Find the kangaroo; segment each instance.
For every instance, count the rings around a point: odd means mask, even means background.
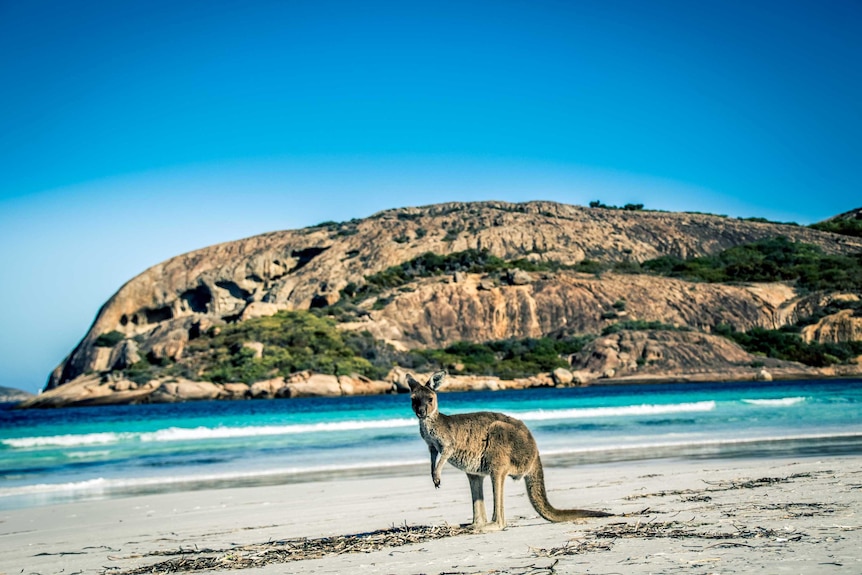
[[[506,525],[503,502],[504,481],[507,475],[517,480],[524,477],[529,500],[538,514],[548,521],[558,522],[590,517],[606,517],[612,515],[606,512],[577,509],[556,509],[548,501],[544,482],[543,469],[535,439],[522,421],[500,413],[488,412],[475,412],[448,416],[439,412],[436,393],[447,374],[444,370],[433,374],[424,385],[408,374],[407,379],[411,392],[412,409],[419,420],[420,434],[429,447],[431,462],[431,476],[436,489],[441,485],[441,469],[447,461],[467,474],[471,491],[473,510],[472,528],[483,531],[502,530]],[[484,504],[483,485],[485,475],[491,477],[494,501],[492,521],[488,523]]]

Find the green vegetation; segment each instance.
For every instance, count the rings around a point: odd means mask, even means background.
[[[589,207],[592,208],[615,209],[621,209],[627,211],[642,211],[644,208],[644,204],[640,203],[628,203],[621,207],[611,205],[607,205],[597,200],[589,202]]]
[[[196,363],[202,379],[217,382],[251,382],[277,376],[285,376],[301,370],[312,370],[319,373],[340,374],[358,373],[370,377],[378,377],[382,374],[350,344],[351,340],[336,328],[334,320],[306,312],[281,311],[273,316],[251,319],[241,323],[224,326],[217,335],[206,335],[191,341],[188,347],[188,362]],[[262,357],[256,357],[256,351],[242,344],[248,342],[260,342],[264,345]]]
[[[125,338],[124,334],[113,329],[112,331],[101,334],[97,337],[94,343],[95,347],[113,347]]]
[[[744,332],[737,331],[731,326],[722,323],[714,328],[713,333],[729,338],[751,354],[790,361],[795,361],[816,367],[823,367],[834,364],[847,362],[862,353],[862,342],[858,341],[833,344],[806,343],[798,335],[785,330],[772,330],[756,327]]]
[[[161,366],[154,365],[147,360],[140,360],[123,371],[125,378],[139,384],[143,384],[162,375],[166,375],[169,373],[165,370],[160,368]]]
[[[799,332],[804,326],[815,324],[823,318],[847,309],[853,310],[853,317],[862,317],[862,301],[851,301],[837,300],[831,302],[818,310],[810,316],[804,317],[799,319],[794,326],[788,326],[782,329],[785,331]]]
[[[638,264],[633,261],[606,263],[586,259],[574,265],[565,265],[556,261],[536,261],[524,258],[505,260],[493,255],[487,250],[471,249],[444,255],[428,252],[418,257],[365,277],[365,284],[349,283],[342,291],[342,295],[355,302],[380,293],[385,290],[400,287],[420,278],[457,272],[478,273],[500,275],[511,269],[518,269],[529,272],[551,272],[567,270],[596,275],[611,269],[619,273],[651,273],[689,280],[722,283],[747,282],[792,281],[802,290],[852,290],[862,288],[862,253],[850,256],[825,254],[818,246],[789,240],[785,237],[775,237],[733,247],[715,255],[685,259],[672,256],[664,256]]]
[[[683,260],[672,256],[665,256],[642,263],[640,268],[648,272],[691,280],[711,282],[749,282],[794,281],[799,288],[806,290],[853,290],[862,288],[862,253],[849,256],[824,254],[820,248],[813,245],[791,241],[784,237],[776,237],[730,248],[716,255]]]
[[[795,222],[781,222],[770,220],[766,218],[762,217],[738,217],[737,219],[741,221],[745,221],[759,223],[764,223],[780,225],[799,226],[799,224]]]
[[[834,219],[829,221],[816,223],[808,227],[822,231],[857,237],[862,237],[862,211],[854,219],[846,218]]]
[[[496,375],[504,379],[530,376],[542,372],[548,372],[559,367],[568,367],[569,363],[564,357],[578,352],[593,339],[592,335],[557,339],[546,337],[542,338],[510,339],[482,343],[458,342],[443,349],[413,351],[403,358],[401,365],[413,368],[445,368],[455,374]]]
[[[685,326],[680,327],[667,324],[657,321],[630,320],[615,323],[605,327],[602,331],[602,335],[608,335],[625,330],[636,331],[650,330],[671,331],[691,331],[691,329]]]
[[[415,258],[366,277],[366,283],[360,286],[352,282],[343,288],[342,295],[355,300],[360,300],[385,290],[399,287],[420,278],[453,273],[459,271],[470,273],[500,274],[512,268],[530,272],[545,271],[555,271],[561,269],[577,269],[589,260],[582,262],[576,266],[565,266],[559,262],[535,261],[526,259],[504,260],[493,255],[487,250],[468,249],[464,251],[443,255],[428,252]]]
[[[129,379],[140,383],[164,376],[177,376],[220,383],[229,382],[253,382],[305,370],[340,375],[356,373],[375,379],[381,379],[396,365],[417,369],[433,369],[443,367],[457,374],[493,374],[504,378],[523,377],[569,365],[565,357],[581,350],[593,337],[542,338],[512,339],[482,343],[459,342],[443,349],[399,352],[387,344],[373,338],[369,332],[339,331],[333,319],[305,311],[282,311],[273,316],[251,319],[241,323],[224,326],[190,341],[183,358],[176,362],[155,359],[151,355],[126,369],[123,374]],[[262,357],[252,346],[243,345],[249,342],[263,343]]]

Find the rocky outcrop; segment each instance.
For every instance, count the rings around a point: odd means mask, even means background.
[[[102,307],[87,335],[50,376],[45,393],[24,403],[37,406],[213,399],[241,399],[372,394],[406,390],[397,369],[383,382],[352,375],[297,374],[251,383],[215,383],[163,378],[141,384],[124,379],[123,371],[140,362],[161,365],[181,363],[195,353],[189,341],[203,334],[218,334],[224,324],[272,315],[282,310],[319,308],[337,304],[346,285],[362,286],[367,276],[429,252],[445,255],[470,249],[485,250],[502,259],[575,264],[585,261],[639,262],[665,255],[684,257],[712,254],[732,246],[779,235],[817,245],[827,253],[844,254],[862,252],[862,240],[800,227],[706,215],[588,208],[545,202],[516,203],[453,203],[385,211],[368,218],[261,235],[184,254],[150,268],[128,282]],[[443,346],[459,341],[481,341],[546,336],[596,334],[629,322],[657,323],[673,330],[623,331],[597,339],[565,369],[509,382],[492,377],[458,376],[449,379],[450,389],[513,389],[538,386],[566,386],[641,379],[747,379],[770,376],[830,374],[801,366],[754,358],[726,339],[710,336],[711,329],[723,323],[744,331],[756,326],[775,329],[823,312],[837,296],[823,293],[799,294],[791,285],[780,283],[729,285],[686,282],[666,277],[605,272],[598,276],[559,268],[555,271],[503,270],[490,276],[459,271],[450,275],[415,279],[409,285],[383,291],[351,307],[352,320],[338,325],[341,329],[366,331],[400,350]],[[808,341],[831,342],[862,339],[862,318],[844,309],[803,330]],[[258,359],[267,353],[264,343],[249,341],[242,344]],[[193,379],[201,373],[194,368],[174,371]]]
[[[729,324],[742,331],[755,326],[774,329],[796,320],[795,307],[800,300],[792,288],[783,284],[759,284],[746,286],[694,283],[659,276],[604,273],[601,278],[572,272],[545,273],[529,284],[483,288],[482,277],[476,274],[462,274],[459,281],[441,282],[440,277],[415,282],[412,291],[387,294],[387,302],[381,309],[374,301],[366,303],[367,313],[362,320],[344,325],[345,329],[367,330],[377,338],[389,342],[397,348],[440,347],[459,341],[485,341],[512,338],[537,337],[550,334],[595,334],[617,322],[639,320],[708,331],[718,324]]]
[[[273,314],[280,309],[305,309],[333,304],[347,283],[361,284],[366,276],[430,251],[443,255],[472,248],[485,249],[504,259],[524,258],[574,264],[585,259],[608,261],[642,261],[664,255],[684,257],[709,254],[737,244],[777,235],[816,244],[829,253],[847,253],[862,250],[862,240],[794,226],[745,221],[710,215],[616,210],[579,207],[546,202],[520,204],[487,202],[443,204],[425,207],[389,210],[362,220],[325,224],[300,230],[276,232],[205,248],[162,262],[129,281],[103,306],[86,336],[49,378],[46,390],[69,382],[85,373],[107,371],[139,355],[168,360],[182,357],[189,336],[225,322]],[[626,297],[628,313],[708,326],[726,316],[740,325],[782,323],[781,309],[793,296],[770,301],[740,287],[721,291],[696,285],[694,298],[674,296],[673,291],[693,289],[678,282],[662,284],[671,301],[653,314],[641,303],[658,284],[624,278],[607,283],[607,291],[594,281],[563,275],[553,278],[525,272],[511,272],[500,285],[485,278],[453,283],[464,289],[426,287],[415,298],[399,297],[374,319],[375,332],[402,346],[443,343],[459,337],[525,335],[600,324],[594,311],[613,303],[611,298]],[[115,331],[142,342],[139,350],[97,347],[98,336]],[[724,297],[722,306],[699,307],[712,299]],[[404,319],[413,316],[426,320],[412,325]],[[410,306],[429,303],[428,318],[424,309]],[[591,304],[593,313],[580,315]],[[631,280],[633,290],[623,287]]]
[[[802,331],[802,337],[806,342],[831,343],[837,343],[849,341],[862,341],[862,314],[851,309],[845,309],[821,319],[815,324],[804,327]]]
[[[797,363],[756,356],[746,352],[729,340],[722,337],[691,331],[645,330],[641,331],[624,331],[594,340],[572,359],[572,368],[577,379],[590,383],[680,382],[699,381],[769,381],[773,378],[825,377],[838,375],[840,371],[833,368],[814,368]]]
[[[0,403],[15,403],[23,401],[33,397],[33,394],[18,389],[0,386]]]
[[[647,330],[643,331],[624,331],[596,339],[572,359],[573,369],[594,374],[592,379],[625,377],[635,375],[692,375],[700,373],[711,373],[729,368],[750,370],[752,378],[755,373],[756,358],[725,338],[708,334],[688,331]]]
[[[279,377],[252,383],[216,383],[178,378],[155,380],[142,384],[104,374],[92,374],[81,376],[68,383],[35,396],[28,394],[18,406],[25,408],[38,408],[116,404],[165,403],[206,400],[233,400],[314,397],[330,397],[360,395],[375,395],[396,392],[391,379],[386,381],[374,381],[356,374],[341,376],[318,374],[307,371],[295,374],[288,379]]]
[[[36,407],[42,408],[51,407],[78,406],[139,403],[144,401],[160,386],[160,382],[149,382],[141,385],[125,379],[109,377],[102,374],[91,374],[80,376],[60,387],[43,392],[24,401],[18,405],[23,408]]]

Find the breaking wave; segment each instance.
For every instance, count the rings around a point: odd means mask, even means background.
[[[747,404],[760,406],[779,407],[783,407],[795,405],[803,402],[807,399],[804,397],[785,397],[787,398],[771,399],[742,399],[741,401]]]

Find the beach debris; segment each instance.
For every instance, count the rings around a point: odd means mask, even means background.
[[[635,523],[624,522],[610,523],[587,531],[582,539],[568,541],[563,546],[550,548],[531,548],[532,553],[540,557],[556,557],[611,550],[616,540],[628,538],[656,538],[718,540],[718,542],[705,547],[705,549],[720,547],[754,547],[749,543],[738,541],[757,539],[780,543],[801,540],[807,534],[795,532],[789,534],[787,530],[776,530],[759,526],[749,527],[735,526],[736,531],[711,531],[703,529],[706,524],[695,524],[676,521],[664,522],[643,522],[639,520]]]
[[[777,484],[790,482],[794,480],[813,477],[813,473],[798,473],[782,477],[764,477],[757,479],[753,479],[721,481],[712,481],[702,480],[710,487],[700,490],[691,489],[665,490],[657,492],[634,494],[624,497],[625,500],[633,500],[653,497],[682,496],[687,500],[694,501],[710,501],[709,496],[704,494],[741,489],[753,489]],[[817,474],[825,474],[832,473],[831,471],[824,471]]]
[[[469,529],[450,525],[428,526],[404,526],[364,533],[316,538],[301,538],[272,541],[266,543],[236,546],[228,549],[195,549],[181,548],[177,550],[153,551],[145,556],[171,556],[172,558],[158,563],[124,571],[111,570],[110,575],[142,575],[186,573],[224,569],[242,569],[350,553],[368,553],[389,548],[419,543],[473,532]]]
[[[495,569],[478,572],[474,571],[447,571],[441,572],[437,575],[554,575],[557,573],[556,568],[559,558],[549,565],[541,566],[534,564],[523,566],[518,566],[500,570]]]

